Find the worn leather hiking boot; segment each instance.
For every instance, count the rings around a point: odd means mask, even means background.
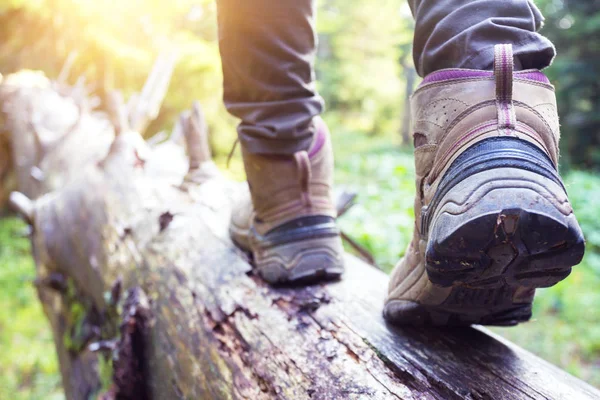
[[[248,153],[242,149],[244,161],[250,192],[234,209],[230,226],[230,234],[234,242],[244,250],[252,253],[257,271],[267,282],[276,283],[312,281],[339,277],[343,271],[343,251],[339,232],[335,222],[336,212],[332,199],[333,155],[328,131],[324,122],[317,117],[315,138],[308,151],[300,151],[291,156],[267,156]]]
[[[454,69],[437,71],[426,77],[412,98],[417,193],[415,203],[416,220],[414,237],[403,258],[392,273],[384,314],[390,322],[398,324],[462,325],[467,324],[512,325],[529,320],[535,289],[552,286],[568,276],[572,267],[580,262],[584,253],[584,239],[557,171],[559,128],[554,90],[546,77],[538,70],[513,72],[513,56],[511,45],[497,45],[494,71]]]

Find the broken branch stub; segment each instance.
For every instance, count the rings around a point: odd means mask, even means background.
[[[189,157],[189,165],[190,171],[198,169],[202,163],[206,162],[211,160],[211,155],[208,137],[208,129],[202,109],[198,102],[194,102],[191,113],[183,118],[185,118],[182,124],[184,127],[184,134]]]
[[[159,55],[154,65],[140,94],[132,104],[129,110],[129,121],[131,128],[143,135],[151,121],[157,117],[167,92],[169,85],[177,60],[177,54],[172,51]]]
[[[113,124],[115,128],[115,132],[117,136],[124,132],[132,130],[131,129],[129,122],[127,109],[125,105],[122,93],[118,91],[111,91],[108,95],[108,102],[107,107],[109,115]]]
[[[73,66],[74,65],[78,55],[78,52],[72,50],[68,55],[66,59],[56,80],[58,84],[66,84],[67,82]]]
[[[209,180],[220,176],[218,169],[212,160],[209,142],[208,129],[202,109],[198,102],[194,102],[191,112],[185,112],[180,115],[179,124],[182,130],[189,159],[189,169],[184,179],[182,187],[187,188],[190,183],[198,185],[203,183]]]
[[[34,203],[28,197],[23,194],[19,192],[11,192],[9,199],[9,203],[11,207],[16,212],[30,225],[32,225],[34,221]]]

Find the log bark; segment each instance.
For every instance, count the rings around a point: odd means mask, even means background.
[[[11,137],[15,173],[24,196],[13,195],[13,203],[32,225],[32,244],[38,275],[36,286],[53,331],[67,399],[235,399],[571,399],[600,398],[600,391],[482,328],[454,329],[397,328],[387,325],[380,314],[388,279],[383,272],[347,255],[347,272],[341,281],[304,287],[270,287],[255,276],[246,256],[235,248],[226,233],[232,205],[248,186],[224,179],[210,160],[202,116],[197,106],[179,122],[190,153],[188,164],[184,148],[175,139],[150,147],[138,133],[124,128],[117,137],[106,116],[76,110],[68,93],[59,91],[48,82],[42,88],[20,83],[11,88],[5,82],[0,89]],[[54,134],[51,146],[39,136],[46,130]],[[42,180],[33,179],[30,171],[37,166],[42,172]]]

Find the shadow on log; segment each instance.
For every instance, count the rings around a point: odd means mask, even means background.
[[[58,89],[38,75],[40,86],[24,82],[20,74],[6,79],[0,88],[10,139],[14,172],[22,195],[12,195],[12,203],[32,226],[32,245],[37,268],[36,286],[53,331],[67,398],[72,399],[273,399],[569,399],[600,398],[599,391],[480,327],[454,330],[388,327],[380,315],[388,278],[385,274],[349,255],[343,281],[300,288],[288,287],[271,288],[255,276],[245,255],[236,250],[228,237],[227,228],[232,204],[248,189],[245,184],[224,180],[211,160],[201,108],[196,104],[178,123],[189,153],[189,164],[179,137],[151,146],[131,126],[131,115],[120,99],[114,102],[119,127],[113,129],[108,117],[78,108],[67,91]],[[136,118],[136,127],[148,126]]]

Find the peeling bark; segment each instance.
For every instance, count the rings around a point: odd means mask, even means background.
[[[38,275],[36,287],[53,330],[66,394],[69,399],[291,399],[496,399],[599,398],[599,391],[483,329],[417,329],[389,327],[380,315],[388,278],[384,273],[348,255],[347,272],[342,281],[305,287],[270,287],[254,275],[245,255],[236,250],[226,232],[232,205],[248,186],[223,179],[210,160],[200,112],[194,111],[180,123],[191,158],[187,164],[184,150],[175,139],[150,147],[136,131],[124,130],[116,138],[106,116],[73,111],[70,100],[45,83],[41,88],[19,83],[11,88],[0,86],[4,111],[12,134],[11,145],[19,187],[33,201],[28,212],[33,231],[32,240]],[[45,130],[55,132],[53,146],[38,138]],[[33,115],[49,116],[37,129],[32,128]],[[42,98],[52,98],[52,112],[63,117],[54,119]],[[40,168],[42,181],[31,179],[31,168]]]

